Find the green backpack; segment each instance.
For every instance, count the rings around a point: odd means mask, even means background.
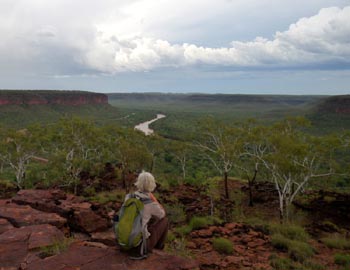
[[[140,198],[134,194],[129,194],[126,200],[123,204],[117,216],[114,217],[114,224],[113,226],[116,238],[118,244],[122,250],[127,251],[133,248],[139,246],[143,241],[143,248],[141,248],[141,255],[145,254],[147,253],[146,246],[146,240],[143,234],[142,229],[142,219],[144,207],[144,204],[150,203],[153,201],[150,199],[146,199]]]

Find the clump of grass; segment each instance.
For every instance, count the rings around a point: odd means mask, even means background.
[[[40,248],[40,252],[39,256],[42,258],[48,257],[59,254],[65,251],[70,245],[70,244],[74,242],[74,239],[72,238],[63,238],[62,240],[58,240],[54,241],[52,245],[43,247]]]
[[[296,262],[292,260],[289,258],[284,257],[280,257],[276,254],[272,254],[269,259],[270,260],[270,264],[273,268],[275,270],[326,270],[325,266],[308,261],[302,262]]]
[[[302,242],[298,241],[291,240],[288,249],[288,253],[291,259],[296,260],[294,261],[303,262],[307,259],[314,255],[314,249],[307,243]]]
[[[219,253],[226,254],[232,254],[233,252],[233,245],[231,241],[227,239],[223,238],[214,238],[212,241],[213,246],[214,250],[218,251]]]
[[[175,204],[173,205],[165,205],[165,207],[169,221],[173,224],[177,224],[184,223],[186,220],[186,216],[183,205],[179,204]]]
[[[175,234],[171,231],[168,231],[166,239],[166,243],[170,243],[174,241],[176,238]]]
[[[345,250],[349,250],[350,248],[350,240],[345,238],[344,236],[337,234],[326,237],[321,239],[321,240],[327,247],[332,248]]]
[[[271,241],[272,246],[279,250],[284,251],[288,251],[289,246],[291,241],[282,235],[278,233],[273,235],[272,234]]]
[[[90,198],[91,201],[96,202],[100,204],[106,204],[110,202],[114,202],[112,203],[119,202],[123,202],[125,196],[125,192],[124,191],[114,190],[116,191],[102,192],[101,192],[97,194]]]
[[[294,233],[290,234],[285,231],[280,231],[286,234],[284,236],[283,234],[279,232],[275,234],[272,235],[271,240],[271,244],[277,249],[286,252],[288,252],[289,257],[294,261],[303,262],[314,254],[314,249],[306,242],[305,242],[298,240],[292,240],[296,238],[297,238]]]
[[[350,266],[350,254],[342,254],[338,253],[334,255],[334,262],[339,265],[346,266]]]
[[[290,270],[295,269],[293,265],[293,263],[291,259],[277,256],[278,255],[275,254],[271,255],[269,259],[270,259],[270,264],[273,268],[275,270]]]
[[[205,217],[193,217],[190,222],[190,225],[193,230],[206,228],[207,227],[210,225],[210,221]]]
[[[188,225],[185,225],[174,229],[175,233],[176,233],[182,236],[188,235],[192,230],[192,227]]]
[[[289,239],[294,240],[302,241],[306,241],[310,238],[308,234],[303,227],[297,226],[298,225],[286,224],[271,224],[270,227],[270,231],[272,234],[276,234],[277,233],[282,235]]]
[[[322,221],[322,226],[326,228],[328,228],[326,229],[330,232],[339,232],[340,230],[340,228],[335,224],[330,221],[324,221],[323,223]]]

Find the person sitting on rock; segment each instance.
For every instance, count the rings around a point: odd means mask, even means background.
[[[143,172],[138,175],[137,181],[134,184],[138,190],[133,194],[142,201],[149,201],[144,206],[142,220],[142,229],[146,242],[147,252],[151,252],[154,248],[159,249],[163,249],[167,234],[168,228],[168,220],[165,211],[163,207],[158,201],[152,193],[156,187],[154,176],[148,172]],[[126,198],[126,200],[128,199],[129,193]]]

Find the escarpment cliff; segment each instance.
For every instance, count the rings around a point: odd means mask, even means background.
[[[343,114],[350,115],[350,95],[342,95],[340,96],[333,96],[326,99],[319,105],[318,110],[320,112],[326,113],[330,113]]]
[[[99,93],[95,93],[82,91],[57,91],[49,90],[51,91],[35,90],[26,91],[24,90],[0,90],[0,106],[9,105],[66,105],[70,106],[89,105],[93,105],[108,104],[108,99],[107,95]]]

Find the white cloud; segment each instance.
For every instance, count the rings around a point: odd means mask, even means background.
[[[233,41],[230,47],[214,48],[200,46],[193,44],[171,44],[166,40],[137,36],[118,39],[109,32],[105,33],[102,28],[92,45],[86,53],[85,64],[102,72],[139,71],[150,70],[165,67],[177,67],[191,65],[203,65],[226,66],[239,68],[254,67],[260,68],[279,67],[285,68],[292,67],[300,67],[314,65],[326,65],[330,63],[343,63],[350,64],[350,6],[342,9],[335,7],[321,9],[318,14],[308,18],[302,18],[294,24],[290,25],[289,29],[283,32],[277,32],[271,40],[259,37],[249,42]]]
[[[21,69],[40,72],[55,72],[61,74],[92,72],[101,73],[116,73],[126,71],[148,71],[167,67],[171,68],[208,65],[215,67],[252,68],[277,68],[302,67],[310,65],[324,65],[341,62],[349,64],[350,36],[350,8],[323,8],[317,15],[310,17],[311,11],[333,3],[343,5],[346,0],[295,0],[291,1],[269,0],[239,0],[235,1],[219,0],[161,0],[157,1],[145,0],[49,0],[2,0],[0,4],[0,35],[2,39],[0,46],[0,71],[11,69],[17,72]],[[237,35],[242,32],[253,33],[267,20],[266,29],[281,29],[282,17],[289,17],[297,22],[283,32],[276,32],[274,36],[266,35],[247,42],[246,37]],[[229,33],[233,42],[217,42],[222,46],[212,46],[212,40],[221,35],[225,41]],[[307,10],[307,17],[297,20],[303,10]],[[289,10],[293,15],[284,15]]]

